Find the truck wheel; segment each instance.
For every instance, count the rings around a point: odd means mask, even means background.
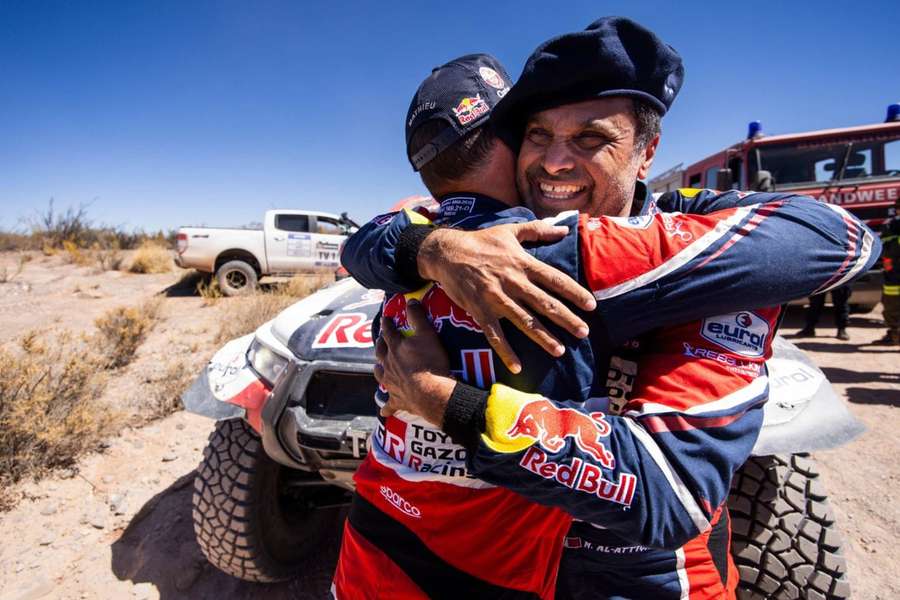
[[[325,537],[340,528],[340,521],[328,517],[330,513],[313,509],[284,493],[284,479],[292,471],[266,456],[257,434],[242,419],[219,421],[210,437],[195,477],[192,514],[195,533],[199,546],[210,563],[226,573],[247,581],[270,582],[289,579],[297,575],[309,553],[320,545]]]
[[[740,574],[738,597],[742,600],[844,600],[850,597],[846,562],[841,547],[843,540],[836,528],[835,520],[814,461],[806,454],[750,457],[735,475],[728,502],[732,529],[732,552]]]
[[[256,289],[258,282],[258,277],[256,272],[252,266],[241,260],[232,260],[221,265],[216,272],[217,283],[225,296],[234,296],[246,293]]]

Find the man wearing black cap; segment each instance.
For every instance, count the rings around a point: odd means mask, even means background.
[[[697,530],[704,531],[704,528],[697,524],[704,519],[707,523],[720,521],[717,509],[722,499],[722,493],[727,493],[727,479],[731,471],[743,460],[750,447],[737,440],[750,436],[751,445],[755,438],[754,422],[758,428],[760,391],[755,389],[761,381],[764,386],[764,377],[760,380],[758,367],[765,353],[764,348],[757,348],[758,354],[751,352],[749,357],[744,354],[752,348],[742,348],[746,352],[736,352],[729,358],[727,350],[713,351],[695,346],[690,351],[684,351],[689,360],[681,358],[681,340],[690,340],[696,344],[694,337],[686,337],[699,331],[680,331],[677,336],[667,339],[663,337],[656,357],[650,361],[661,374],[663,365],[669,368],[668,372],[678,372],[678,368],[672,369],[672,360],[681,362],[686,372],[696,377],[697,371],[693,370],[716,366],[708,363],[730,360],[729,366],[718,373],[719,381],[709,382],[715,389],[707,389],[705,393],[714,395],[727,388],[726,380],[735,375],[735,370],[744,372],[746,388],[739,391],[745,397],[738,404],[741,410],[736,413],[727,413],[732,420],[726,425],[724,423],[714,428],[715,431],[704,431],[703,417],[689,417],[688,421],[693,422],[694,432],[682,435],[681,438],[700,435],[697,439],[704,437],[726,441],[733,446],[730,448],[710,448],[716,459],[710,467],[688,460],[686,463],[683,455],[679,459],[677,448],[672,446],[672,440],[665,440],[668,431],[659,429],[659,425],[665,426],[666,417],[657,416],[658,410],[651,408],[649,400],[656,392],[649,386],[635,388],[637,399],[629,398],[626,406],[625,399],[620,403],[629,409],[646,410],[647,418],[639,421],[639,417],[631,419],[642,424],[636,426],[648,429],[643,434],[633,430],[635,426],[626,423],[629,419],[623,417],[600,417],[594,420],[600,437],[608,437],[609,440],[591,442],[591,438],[577,437],[572,430],[564,430],[561,442],[552,439],[541,439],[540,429],[530,430],[534,435],[525,433],[525,438],[531,437],[531,441],[524,445],[518,443],[522,441],[510,439],[519,436],[510,435],[517,425],[523,428],[519,433],[528,431],[528,422],[515,421],[516,424],[511,430],[509,422],[504,427],[501,422],[508,416],[502,414],[505,406],[523,406],[534,404],[533,400],[525,400],[512,389],[494,385],[489,395],[487,392],[477,392],[461,384],[457,385],[450,379],[439,376],[418,378],[418,374],[434,375],[440,368],[423,368],[401,369],[400,372],[412,376],[413,380],[419,379],[410,387],[396,379],[391,381],[399,385],[386,385],[393,392],[397,394],[390,399],[393,405],[396,399],[411,401],[400,408],[416,409],[432,422],[443,423],[445,430],[455,435],[454,439],[464,440],[470,451],[468,464],[487,479],[534,497],[542,502],[558,504],[577,515],[590,518],[593,521],[610,527],[610,533],[600,535],[608,541],[610,539],[622,540],[613,546],[621,551],[616,555],[627,556],[628,565],[616,565],[619,571],[628,571],[625,567],[633,567],[630,572],[613,573],[609,571],[595,574],[600,579],[588,584],[584,579],[586,573],[582,573],[582,582],[587,587],[585,589],[595,594],[615,595],[617,586],[628,591],[619,590],[620,593],[630,593],[631,597],[666,597],[676,587],[679,594],[684,592],[682,577],[689,579],[694,576],[693,591],[697,592],[699,587],[705,588],[707,592],[718,584],[720,590],[727,577],[718,564],[711,564],[708,551],[708,539],[700,540],[702,543],[697,545],[696,551],[706,550],[706,563],[711,569],[705,572],[696,556],[687,557],[691,563],[685,568],[685,550],[668,554],[671,555],[671,565],[667,564],[670,559],[662,561],[660,554],[633,544],[643,543],[646,539],[659,545],[671,545],[672,540],[685,539],[682,534],[673,534],[672,528],[687,531],[695,527]],[[717,246],[711,243],[702,249],[710,254],[709,260],[701,253],[689,258],[697,259],[695,272],[698,272],[698,279],[703,280],[702,270],[715,256],[713,256],[723,246],[734,246],[739,240],[737,238],[746,236],[746,223],[753,223],[754,227],[766,228],[768,225],[760,225],[766,218],[772,218],[772,214],[767,214],[767,210],[773,212],[782,208],[788,215],[793,209],[807,209],[805,202],[788,196],[772,197],[766,199],[779,204],[764,209],[754,202],[748,202],[744,213],[733,213],[730,216],[747,216],[747,222],[745,223],[741,219],[734,221],[735,226],[741,224],[741,231],[727,235],[729,228],[726,227],[715,235],[708,229],[697,228],[697,223],[692,223],[689,219],[661,215],[657,217],[639,217],[622,221],[583,218],[576,222],[571,222],[581,239],[575,242],[583,244],[588,243],[593,245],[591,251],[605,253],[609,257],[609,250],[622,250],[627,246],[627,240],[619,244],[607,244],[605,247],[600,239],[603,236],[596,234],[597,230],[608,234],[616,234],[625,239],[629,235],[642,235],[640,233],[658,226],[659,233],[657,237],[671,237],[673,240],[665,243],[660,264],[654,265],[656,279],[649,278],[651,293],[658,293],[662,299],[668,296],[668,301],[658,308],[670,317],[674,314],[685,316],[686,319],[702,315],[694,302],[693,306],[678,306],[684,303],[684,298],[676,291],[677,283],[672,288],[673,280],[679,279],[680,275],[666,280],[666,275],[677,275],[681,267],[691,265],[683,262],[686,254],[690,254],[690,248],[698,250],[697,245],[691,243],[692,235],[698,239],[715,237],[723,242]],[[539,173],[543,179],[536,181],[536,188],[532,190],[532,204],[539,206],[540,202],[546,202],[552,205],[580,201],[590,210],[605,210],[597,207],[597,201],[602,201],[612,194],[609,192],[615,186],[609,186],[604,194],[595,194],[597,183],[604,183],[602,176],[592,176],[589,172],[581,179],[567,179],[560,182],[559,178],[548,184],[544,173]],[[588,151],[597,147],[597,137],[604,137],[606,144],[614,145],[619,142],[616,138],[616,123],[614,118],[607,128],[596,127],[593,119],[586,131],[584,127],[575,127],[568,131],[570,125],[564,118],[561,123],[558,116],[549,115],[549,122],[537,120],[537,126],[529,130],[528,136],[536,136],[530,141],[538,146],[547,140],[541,136],[547,134],[551,138],[546,145],[551,148],[545,153],[551,155],[558,150],[554,148],[553,137],[561,132],[568,135],[577,151]],[[659,316],[651,313],[641,313],[641,283],[627,285],[651,272],[641,271],[636,264],[612,270],[616,276],[626,275],[626,280],[618,282],[618,285],[609,285],[611,282],[601,274],[594,273],[596,279],[587,281],[602,296],[600,292],[608,292],[604,299],[608,306],[613,306],[613,308],[606,308],[601,304],[601,309],[606,318],[615,315],[615,302],[608,301],[632,293],[635,290],[639,292],[629,296],[631,305],[643,317],[639,323],[625,318],[625,329],[631,324],[634,333],[639,332],[644,324]],[[673,485],[670,475],[683,484],[682,480],[697,484],[697,477],[691,477],[690,470],[707,471],[706,477],[710,475],[709,469],[717,471],[710,479],[718,479],[721,484],[724,477],[724,489],[712,490],[700,489],[700,500],[706,500],[707,507],[692,515],[670,515],[662,496],[672,496],[672,489],[666,487]],[[586,503],[584,495],[579,498],[579,493],[585,493],[584,487],[559,485],[564,482],[554,481],[536,481],[534,475],[546,478],[551,470],[558,475],[568,468],[571,472],[576,462],[565,463],[559,459],[575,455],[581,474],[589,472],[585,465],[590,460],[606,469],[601,480],[607,493],[605,509],[595,507],[596,500]],[[409,222],[409,215],[399,215],[394,221],[401,222],[401,233],[398,235],[391,230],[395,223],[386,226],[379,235],[383,238],[376,244],[376,256],[380,251],[377,246],[393,235],[387,245],[393,247],[390,260],[384,261],[387,264],[393,261],[395,265],[389,266],[385,279],[390,283],[390,277],[399,270],[403,271],[404,254],[409,252],[410,238],[414,238],[408,223],[402,223],[405,218]],[[446,210],[442,210],[442,220],[461,227],[473,226],[465,221],[479,218],[477,216],[476,205],[481,203],[478,197],[469,197],[469,195],[443,199]],[[505,380],[503,376],[512,374],[502,372],[499,364],[488,365],[482,361],[479,370],[473,361],[473,371],[482,375],[482,381],[471,381],[471,378],[465,377],[465,354],[463,354],[463,378],[479,385],[479,387],[488,387],[492,382]],[[422,299],[428,309],[433,321],[439,321],[446,327],[452,326],[472,329],[473,324],[450,309],[449,316],[431,308],[427,302],[427,294]],[[373,441],[373,453],[377,458],[380,449],[383,450],[387,447],[400,448],[410,440],[408,438],[391,438],[389,420],[380,436],[377,433]],[[745,319],[748,330],[760,331],[763,327],[768,332],[773,329],[774,312],[769,312],[767,319],[761,319],[757,313],[736,313],[739,325],[741,318]],[[569,364],[573,367],[572,376],[576,384],[580,374],[583,377],[583,373],[579,371],[579,358],[584,358],[590,354],[583,348],[580,351],[578,345],[582,343],[572,338],[566,338],[568,351],[565,357],[575,362]],[[624,330],[620,323],[598,322],[593,316],[589,318],[596,334],[598,330],[605,330],[605,339],[598,341],[601,350],[604,343],[619,339],[615,337]],[[702,282],[692,289],[700,295],[707,289],[710,293],[703,297],[708,301],[708,308],[714,311],[716,306],[732,308],[735,306],[715,303],[722,302],[714,297],[717,287],[720,289],[725,282],[706,281],[710,286],[704,290]],[[385,497],[390,506],[400,505],[412,512],[415,502],[410,503],[409,498],[418,491],[411,489],[405,494],[395,494],[392,487]],[[713,197],[710,194],[701,195],[696,203],[724,207],[730,202],[732,207],[738,199],[733,196],[731,198]],[[610,373],[619,369],[619,377],[624,384],[631,374],[621,372],[626,363],[606,355]],[[476,405],[480,402],[481,414],[471,413],[476,419],[466,421],[465,415],[455,414],[459,406],[472,406],[472,399]],[[391,301],[385,307],[385,314],[401,321],[406,319],[405,306],[393,306],[394,314],[391,314]],[[430,406],[417,406],[414,396],[430,397],[443,395],[442,400]],[[789,291],[783,288],[766,297],[769,301],[782,302],[780,293],[788,296],[800,292],[800,288]],[[523,389],[535,389],[550,397],[583,399],[578,392],[567,396],[553,396],[540,388],[540,384],[520,386]],[[752,296],[745,299],[751,306],[757,302],[766,303],[752,285],[747,291]],[[526,356],[523,377],[533,373],[533,360],[540,360],[539,357]],[[819,233],[824,233],[831,226],[840,227],[834,220],[828,221],[828,219],[813,220],[823,228]],[[690,398],[692,390],[688,390],[681,400],[693,403],[693,408],[703,408],[696,397]],[[643,524],[643,530],[631,537],[625,534],[629,529],[640,524],[644,518],[651,521]],[[434,353],[420,345],[416,347],[426,355],[420,359],[427,363],[430,358],[439,362],[439,358],[434,358]],[[476,185],[490,183],[486,179],[487,173],[480,172],[481,179],[468,179],[465,183]],[[641,490],[638,493],[644,505],[632,505],[631,500],[637,496],[632,496],[636,484]],[[582,246],[583,258],[588,264],[583,268],[590,270],[597,265],[590,264],[592,252],[586,252]],[[840,248],[841,252],[835,252],[835,260],[825,265],[827,271],[837,264],[837,257],[843,258],[845,248]],[[572,234],[557,245],[564,249],[567,240],[569,241],[569,253],[579,254],[571,244]],[[675,489],[676,502],[691,502],[697,508],[696,500],[688,500]],[[501,157],[489,151],[490,160],[496,161],[495,166],[502,166]],[[605,411],[621,411],[623,406],[614,406],[616,403],[610,401]],[[648,558],[656,562],[655,571],[645,571]],[[534,350],[521,340],[515,346],[522,351]],[[590,544],[591,538],[571,537],[579,543]],[[577,276],[579,268],[569,263],[569,274]],[[659,473],[655,476],[651,473],[657,468],[670,474],[659,478]],[[359,257],[351,241],[347,246],[351,255]],[[389,326],[388,338],[393,336],[395,346],[401,345]],[[421,147],[413,143],[413,159],[418,155]],[[496,377],[489,380],[483,376],[488,371],[496,372]],[[633,478],[635,473],[642,472],[643,478],[638,484]],[[721,328],[721,324],[711,319],[710,325],[712,329]],[[356,265],[345,259],[345,264],[354,273]],[[523,181],[522,162],[520,157],[519,182]],[[791,218],[786,215],[785,222],[780,224],[783,227],[790,224]],[[629,506],[632,510],[621,514],[621,506]],[[679,443],[691,444],[687,439],[676,440],[675,447]],[[442,191],[451,192],[457,190],[447,189],[435,192],[435,195],[442,195]],[[423,384],[423,381],[440,382],[427,389],[431,384]],[[551,450],[557,454],[549,458],[545,451]],[[731,397],[729,408],[734,408],[735,397]],[[643,269],[648,261],[636,261]],[[739,265],[721,263],[728,267],[740,268]],[[564,337],[562,332],[554,329],[553,334]],[[439,309],[446,305],[439,302],[433,305]],[[752,268],[743,273],[752,278]],[[607,284],[605,289],[597,289],[597,284]],[[406,455],[400,449],[395,459]],[[381,477],[390,477],[391,473],[378,473]],[[443,235],[436,232],[433,239],[440,239]],[[692,410],[689,413],[702,414],[705,411]],[[688,205],[686,199],[679,197],[678,201]],[[379,350],[382,358],[391,358],[384,355],[384,349]],[[544,160],[544,163],[552,167],[552,160]],[[581,393],[590,393],[595,390],[583,389]],[[644,563],[644,570],[636,567],[639,563]],[[617,97],[609,99],[614,103],[621,100]],[[480,432],[485,433],[480,441],[477,434]],[[411,107],[411,115],[415,117],[415,108]],[[389,369],[389,361],[385,362],[385,370]],[[631,546],[621,542],[632,540]],[[662,487],[655,487],[654,478]],[[446,399],[454,392],[449,404]],[[528,182],[528,174],[524,173],[524,180]],[[721,440],[716,436],[722,434],[726,436]],[[716,417],[721,418],[723,413],[717,412]],[[516,332],[508,332],[509,336],[517,335]],[[716,384],[721,383],[725,388],[718,388]],[[639,172],[643,167],[639,164],[636,168]],[[678,561],[680,555],[682,563],[679,568]],[[811,284],[808,280],[800,287]],[[618,288],[617,294],[609,291]],[[558,373],[557,376],[565,374],[565,370]],[[382,371],[383,383],[387,382]],[[762,322],[754,322],[754,316]],[[526,462],[523,455],[531,458]],[[647,380],[652,379],[651,374],[647,375]],[[473,103],[467,102],[464,106],[470,106]],[[656,325],[667,321],[656,321]],[[706,327],[707,321],[703,322],[702,327]],[[365,234],[360,239],[367,238],[368,234]],[[659,453],[662,453],[662,462],[661,464]],[[474,440],[469,434],[474,432]],[[589,569],[590,563],[583,567]],[[439,155],[440,150],[432,154]],[[727,221],[726,217],[719,225]],[[424,339],[427,336],[415,336]],[[409,390],[414,389],[416,392],[410,393]],[[526,198],[529,198],[527,193],[523,193]],[[804,260],[803,267],[808,267]],[[437,405],[439,410],[432,410]],[[555,464],[556,469],[549,469]],[[397,476],[397,469],[392,469]],[[689,490],[692,495],[696,490]],[[597,564],[604,564],[601,559]],[[423,251],[427,245],[422,244]],[[368,463],[379,462],[367,460]],[[643,272],[643,275],[637,275],[638,272]],[[558,410],[547,407],[547,410]],[[585,504],[590,504],[592,507],[586,507]],[[720,343],[728,340],[720,339]],[[656,448],[656,456],[652,448]],[[476,189],[471,187],[461,189]],[[622,215],[622,212],[612,211]],[[777,222],[777,216],[772,220]],[[565,265],[565,262],[560,262],[560,265]],[[445,331],[442,329],[442,339]],[[681,510],[687,510],[685,505]],[[609,116],[616,116],[616,112]],[[577,125],[580,121],[573,121]],[[666,244],[675,244],[671,247]],[[382,485],[382,494],[385,493]],[[624,210],[624,205],[619,210]],[[726,542],[727,542],[727,530],[726,530]]]

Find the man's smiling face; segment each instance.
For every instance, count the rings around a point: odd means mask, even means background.
[[[636,179],[646,177],[659,138],[655,138],[645,149],[635,149],[636,119],[631,98],[614,96],[571,104],[545,110],[532,115],[527,123],[517,163],[517,186],[523,202],[540,217],[551,216],[567,210],[577,210],[596,216],[604,215],[623,216],[630,213]]]

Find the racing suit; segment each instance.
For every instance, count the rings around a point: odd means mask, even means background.
[[[702,194],[692,200],[680,194],[659,201],[664,207],[709,210],[739,205],[708,217],[661,214],[648,197],[644,216],[629,219],[569,217],[570,235],[560,243],[534,249],[536,256],[576,277],[595,291],[601,307],[586,317],[594,332],[590,340],[575,340],[558,331],[569,349],[562,361],[550,358],[514,330],[506,332],[524,359],[523,373],[515,378],[493,357],[475,323],[435,286],[420,296],[461,378],[489,392],[456,388],[482,408],[462,417],[449,407],[446,426],[469,452],[451,443],[446,434],[406,414],[386,419],[372,440],[372,450],[357,475],[357,491],[334,584],[337,597],[381,597],[352,592],[366,587],[359,563],[393,565],[390,586],[401,581],[432,596],[461,593],[459,583],[494,587],[464,589],[478,596],[527,591],[523,597],[549,597],[568,516],[554,507],[607,528],[576,524],[567,538],[567,557],[602,547],[628,549],[633,580],[620,578],[601,592],[603,580],[581,582],[593,597],[618,592],[680,598],[690,584],[692,597],[722,597],[737,584],[733,566],[710,556],[710,539],[727,539],[727,518],[722,510],[732,472],[746,459],[758,432],[767,391],[764,365],[779,310],[744,311],[654,332],[651,352],[639,350],[644,341],[632,337],[662,325],[747,306],[776,304],[818,289],[833,276],[849,279],[870,261],[872,240],[853,242],[841,217],[809,199],[785,195]],[[396,271],[380,282],[371,278],[390,264],[409,215],[378,219],[347,244],[343,264],[365,285],[396,286]],[[503,210],[483,197],[445,199],[439,221],[465,229],[496,224],[511,216],[534,218],[522,208]],[[771,283],[752,265],[764,245],[789,233],[802,236],[800,254],[780,263],[783,278]],[[388,299],[384,310],[404,327],[404,296]],[[644,378],[635,379],[636,365],[609,351],[616,346],[637,355]],[[482,536],[463,526],[473,521],[495,525]],[[601,565],[603,556],[592,551],[584,560]],[[510,488],[547,506],[528,504]],[[489,220],[478,214],[493,207]],[[429,437],[442,447],[424,446]],[[540,392],[528,396],[513,388]],[[689,300],[703,296],[704,306]],[[634,247],[647,251],[635,257]]]

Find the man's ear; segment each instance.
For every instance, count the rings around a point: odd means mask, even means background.
[[[647,177],[660,141],[660,136],[658,133],[647,145],[641,154],[640,158],[640,162],[637,174],[637,178],[644,181]]]

